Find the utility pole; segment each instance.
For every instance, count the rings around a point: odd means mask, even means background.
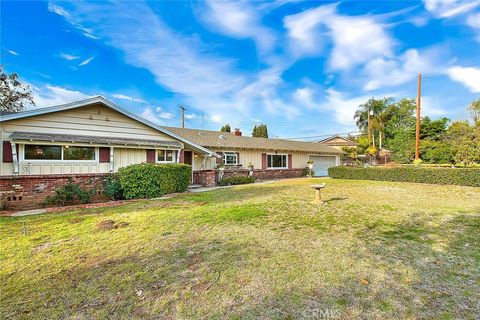
[[[416,135],[415,156],[415,160],[419,160],[419,156],[420,136],[420,128],[421,118],[420,120],[421,114],[421,73],[418,74],[417,95],[417,112],[416,116],[417,116],[416,131]]]
[[[185,128],[185,112],[186,108],[182,106],[179,106],[179,107],[181,111],[181,122],[182,126],[180,127]]]

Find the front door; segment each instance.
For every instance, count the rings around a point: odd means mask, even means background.
[[[192,162],[193,158],[192,151],[184,151],[184,163],[192,166]]]

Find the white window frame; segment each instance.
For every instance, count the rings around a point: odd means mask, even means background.
[[[238,161],[238,156],[237,152],[231,151],[224,151],[223,154],[223,164],[226,166],[237,166],[239,164]],[[227,159],[227,153],[230,156],[234,155],[235,157],[235,163],[230,163],[228,164],[226,163]]]
[[[20,153],[20,161],[23,162],[49,163],[99,163],[99,148],[89,145],[83,145],[59,144],[36,143],[25,143],[20,145],[19,149]],[[25,159],[26,145],[54,146],[61,147],[61,160],[53,159]],[[95,160],[64,160],[64,146],[79,147],[84,147],[95,148]]]
[[[288,155],[289,154],[277,153],[278,154],[273,153],[269,153],[268,152],[266,161],[267,169],[270,170],[279,170],[288,169],[289,165],[288,160],[289,162]],[[269,162],[268,160],[269,156],[285,156],[285,167],[269,167]],[[272,162],[273,164],[273,159]]]
[[[179,154],[179,150],[173,149],[155,149],[155,159],[156,163],[160,163],[164,164],[169,163],[177,163],[177,161]],[[165,161],[159,161],[158,158],[158,152],[159,150],[163,150],[165,152],[165,156],[164,159],[166,159],[166,152],[171,151],[174,153],[171,161],[163,160]],[[193,158],[193,155],[192,156]]]

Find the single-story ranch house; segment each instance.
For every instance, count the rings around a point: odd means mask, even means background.
[[[0,115],[0,129],[2,138],[0,164],[0,189],[2,208],[26,208],[35,206],[53,192],[54,188],[65,183],[69,177],[80,183],[100,187],[104,176],[117,171],[122,167],[138,163],[186,163],[193,167],[193,183],[211,186],[217,182],[217,165],[225,165],[224,175],[240,174],[248,175],[248,165],[253,165],[254,176],[262,178],[299,177],[310,159],[314,162],[314,169],[317,175],[326,175],[326,168],[339,164],[340,151],[320,143],[246,137],[238,130],[233,133],[159,126],[118,106],[102,97],[95,97],[67,104],[15,113]]]

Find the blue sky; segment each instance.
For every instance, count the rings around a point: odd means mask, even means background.
[[[469,102],[480,95],[480,1],[435,0],[415,1],[347,1],[343,2],[278,0],[270,2],[185,1],[45,2],[1,1],[1,62],[8,72],[16,72],[33,87],[37,106],[41,107],[74,101],[95,95],[101,95],[134,112],[160,124],[178,126],[180,122],[178,104],[188,107],[186,126],[201,128],[203,111],[205,129],[218,129],[225,122],[249,135],[254,124],[263,122],[268,125],[271,136],[288,137],[306,137],[355,131],[352,116],[357,106],[371,97],[399,97],[416,95],[416,76],[420,70],[423,74],[423,100],[424,114],[434,117],[446,116],[453,119],[466,119],[465,109]]]

